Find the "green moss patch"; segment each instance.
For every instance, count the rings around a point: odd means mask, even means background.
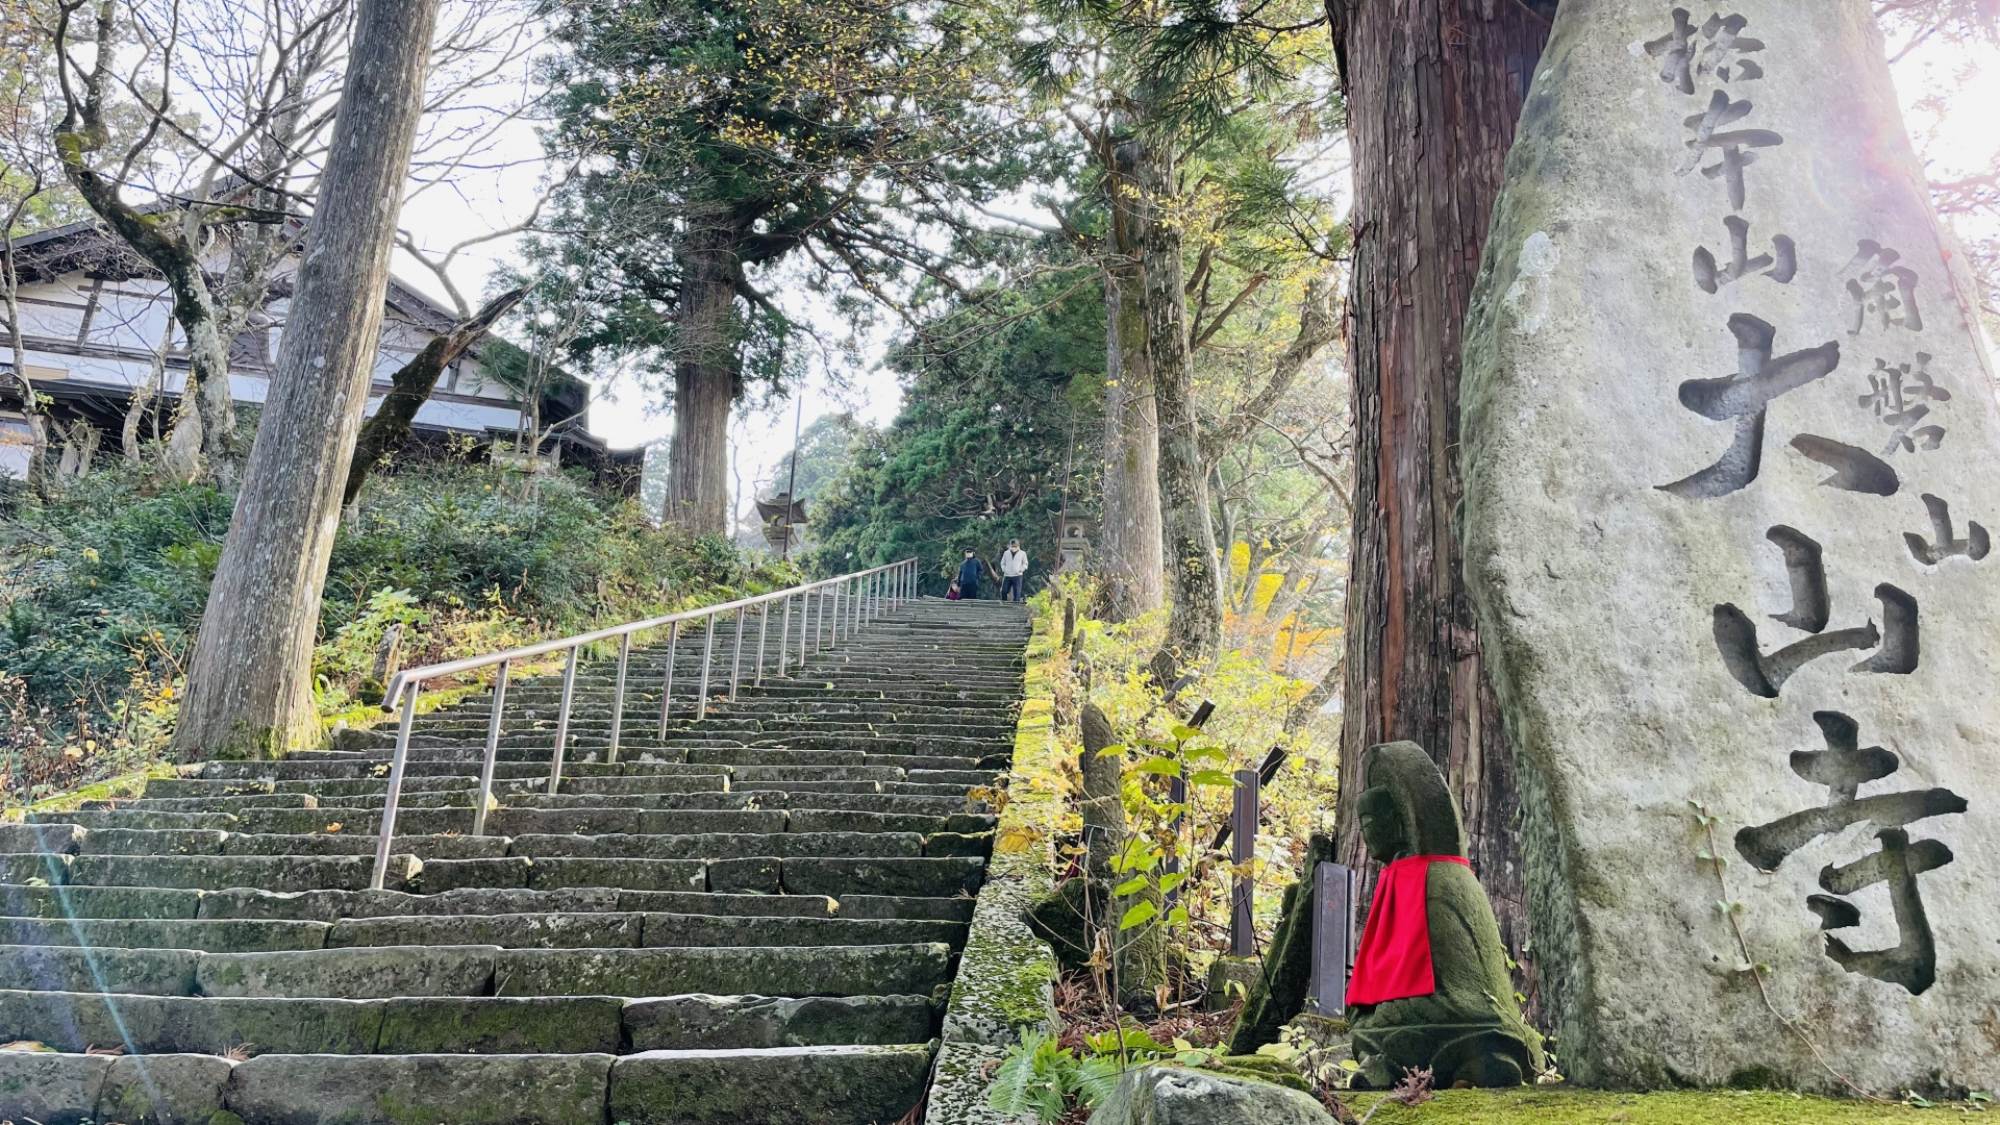
[[[1524,1089],[1516,1091],[1445,1091],[1420,1106],[1383,1105],[1372,1116],[1371,1125],[1681,1125],[1855,1125],[1940,1118],[1941,1113],[1957,1116],[1960,1110],[1978,1110],[1978,1103],[1925,1110],[1914,1107],[1836,1100],[1773,1092],[1673,1092],[1641,1094],[1564,1089]],[[1357,1115],[1365,1115],[1388,1095],[1356,1093],[1344,1099]]]

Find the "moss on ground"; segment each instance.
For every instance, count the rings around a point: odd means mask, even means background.
[[[1955,1103],[1930,1109],[1809,1097],[1787,1093],[1729,1091],[1628,1093],[1563,1089],[1525,1089],[1517,1091],[1445,1091],[1420,1106],[1384,1105],[1373,1115],[1369,1125],[1711,1125],[1862,1125],[1980,1115],[1978,1103]],[[1355,1093],[1344,1098],[1357,1115],[1364,1115],[1388,1095]],[[2000,1110],[1991,1117],[2000,1123]]]
[[[145,768],[127,773],[25,805],[12,807],[0,814],[0,822],[18,820],[21,812],[75,812],[86,801],[138,797],[148,781],[155,778],[171,778],[177,776],[173,766],[167,763],[156,763]]]

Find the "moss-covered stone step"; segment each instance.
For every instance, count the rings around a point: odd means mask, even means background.
[[[897,1045],[889,1046],[813,1046],[764,1049],[655,1051],[619,1057],[613,1065],[609,1094],[609,1118],[633,1125],[869,1125],[900,1119],[921,1097],[933,1054],[929,1046]]]
[[[617,997],[408,997],[362,1000],[318,998],[196,997],[0,990],[0,1035],[7,1040],[30,1040],[62,1052],[119,1047],[129,1054],[194,1053],[252,1055],[278,1053],[359,1055],[449,1052],[466,1054],[620,1052],[626,1038],[625,1015],[631,1003]]]
[[[943,943],[956,947],[964,940],[964,923],[925,919],[717,915],[659,912],[587,912],[389,916],[336,921],[323,936],[326,947],[424,945],[494,945],[506,948],[617,948],[780,945],[865,945]],[[237,925],[303,926],[312,923],[244,922]],[[274,944],[267,948],[310,948]]]
[[[638,997],[697,992],[716,994],[772,994],[792,996],[841,996],[883,994],[929,995],[948,979],[949,946],[936,944],[811,947],[650,948],[627,950],[500,950],[496,992],[500,995],[550,995],[603,994]]]
[[[414,996],[551,996],[606,995],[644,997],[696,992],[723,995],[771,994],[795,996],[929,995],[946,980],[951,949],[942,943],[813,947],[778,946],[549,949],[505,949],[494,946],[355,947],[256,953],[204,953],[191,950],[0,946],[0,966],[7,978],[39,991],[131,993],[174,996],[302,997],[368,999]]]
[[[664,859],[731,858],[750,856],[848,856],[911,857],[923,855],[924,836],[913,832],[779,832],[765,833],[631,834],[580,835],[562,834],[514,836],[511,853],[534,857],[585,856]]]
[[[150,829],[202,828],[228,830],[237,827],[237,819],[233,815],[219,812],[181,812],[150,810],[120,806],[106,809],[79,810],[70,812],[34,812],[26,814],[25,819],[29,824],[73,824],[89,829],[100,827]]]
[[[454,1125],[607,1125],[606,1102],[613,1055],[598,1053],[474,1055],[436,1054],[339,1056],[270,1054],[256,1057],[235,1066],[220,1092],[219,1105],[248,1123],[259,1125],[411,1125],[416,1122],[450,1122]]]
[[[217,889],[232,887],[256,887],[278,891],[300,891],[320,889],[362,889],[369,885],[375,860],[370,856],[86,855],[75,857],[29,857],[69,859],[65,882],[76,885]],[[400,889],[424,867],[415,855],[391,855],[386,885]],[[471,864],[502,861],[437,861],[441,866],[456,863]],[[10,877],[6,882],[26,882]]]
[[[630,1051],[922,1043],[931,1039],[936,1029],[937,1007],[928,996],[786,997],[686,995],[630,1000],[623,1008],[624,1037]]]
[[[18,884],[0,884],[0,914],[29,918],[195,918],[201,905],[202,893],[197,890],[141,887],[33,886]]]
[[[459,1055],[451,1054],[360,1055],[264,1054],[240,1063],[208,1055],[106,1055],[14,1052],[0,1055],[0,1116],[62,1125],[101,1120],[243,1121],[260,1125],[409,1125],[414,1122],[450,1122],[454,1125],[711,1125],[872,1125],[901,1117],[920,1095],[932,1052],[925,1045],[776,1048],[767,1050],[658,1051],[619,1057],[604,1053]]]
[[[329,924],[313,921],[162,919],[55,919],[0,917],[0,944],[49,947],[72,946],[95,948],[155,948],[226,952],[254,952],[319,949],[327,944]]]
[[[397,891],[329,890],[281,893],[241,887],[217,891],[111,886],[33,886],[0,883],[0,914],[24,918],[199,918],[210,919],[256,918],[334,922],[342,919],[431,914],[581,913],[605,911],[650,912],[745,916],[789,915],[812,918],[905,918],[967,922],[974,902],[966,897],[909,897],[851,894],[835,898],[822,895],[737,894],[696,891],[653,891],[586,888],[541,891],[526,889],[462,889],[427,895]]]

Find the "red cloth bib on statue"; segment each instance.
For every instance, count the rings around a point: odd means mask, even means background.
[[[1371,1005],[1399,999],[1429,995],[1436,991],[1426,904],[1427,872],[1433,863],[1454,863],[1470,866],[1466,858],[1453,855],[1426,855],[1403,858],[1387,864],[1378,876],[1360,946],[1345,998],[1349,1005]]]

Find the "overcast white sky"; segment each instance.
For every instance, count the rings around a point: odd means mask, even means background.
[[[2000,46],[1985,42],[1972,49],[1934,43],[1921,46],[1894,69],[1910,128],[1938,179],[1992,166],[2000,141]],[[511,163],[507,168],[464,176],[451,191],[435,187],[406,206],[402,222],[421,245],[437,249],[518,222],[535,204],[545,172],[534,130],[524,122],[508,130],[490,163]],[[821,414],[848,410],[873,423],[884,424],[896,415],[901,396],[897,380],[878,363],[894,323],[886,320],[865,333],[864,362],[856,367],[834,355],[812,354],[802,395],[806,425]],[[591,431],[623,449],[668,436],[672,416],[657,394],[629,378],[596,371],[600,384],[589,420]],[[745,485],[765,479],[791,444],[794,401],[740,413],[731,428]],[[455,283],[470,297],[484,290],[488,274],[518,251],[517,238],[484,244],[461,253],[453,271]],[[851,331],[825,308],[808,308],[794,297],[786,304],[834,339]],[[419,288],[435,291],[435,282],[405,261],[398,273]],[[528,79],[524,68],[513,80],[525,89]]]

